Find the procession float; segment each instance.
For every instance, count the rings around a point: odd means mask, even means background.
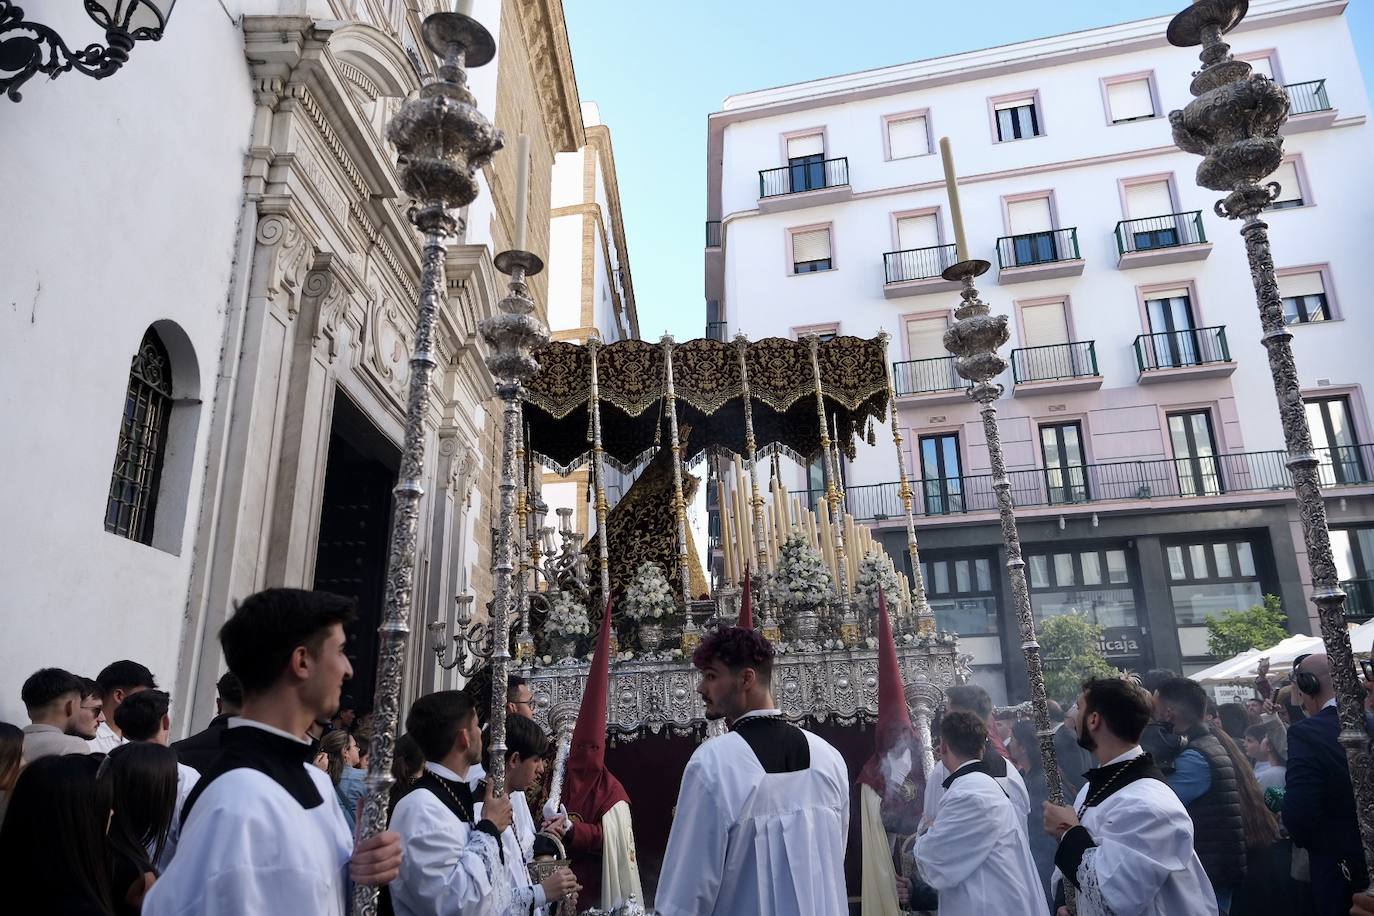
[[[698,340],[550,342],[532,351],[538,368],[524,384],[514,461],[512,594],[507,626],[511,671],[530,682],[537,721],[555,736],[559,751],[549,789],[555,797],[590,668],[590,650],[610,594],[613,638],[608,691],[606,763],[633,800],[639,861],[648,892],[667,842],[680,774],[695,747],[715,733],[697,693],[691,651],[711,627],[737,622],[743,592],[752,592],[752,620],[778,651],[772,686],[783,716],[829,739],[857,772],[872,752],[878,703],[877,603],[880,589],[887,595],[901,676],[918,738],[923,773],[931,766],[930,720],[944,688],[968,679],[968,663],[953,635],[937,632],[916,567],[899,572],[869,532],[846,512],[837,471],[842,454],[852,458],[860,438],[872,443],[884,423],[896,440],[910,554],[917,555],[911,501],[883,335],[876,338]],[[556,530],[538,490],[543,467],[565,475],[589,466],[595,530],[590,543],[571,524],[571,509],[559,509]],[[687,508],[708,470],[721,525],[713,544],[724,560],[713,583],[707,580],[690,530]],[[826,487],[817,499],[791,494],[781,481],[780,461],[820,462]],[[612,509],[605,483],[609,468],[637,476]],[[474,627],[469,597],[460,615]],[[850,867],[857,888],[857,851]]]

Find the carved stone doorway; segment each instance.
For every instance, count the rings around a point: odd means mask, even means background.
[[[348,631],[348,652],[353,671],[352,680],[344,686],[344,694],[352,698],[360,714],[370,708],[375,682],[377,659],[377,630],[382,618],[392,489],[399,464],[399,450],[375,426],[351,399],[341,391],[336,392],[325,475],[315,570],[314,588],[356,598],[358,618]]]

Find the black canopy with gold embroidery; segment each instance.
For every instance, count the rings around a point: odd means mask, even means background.
[[[741,344],[702,339],[673,344],[674,383],[680,427],[690,427],[683,453],[688,462],[710,449],[745,455],[745,428],[738,346],[744,345],[757,450],[760,456],[782,451],[804,462],[818,454],[821,438],[809,341],[769,338]],[[601,346],[597,357],[602,439],[607,462],[626,472],[642,462],[661,440],[666,384],[663,344],[628,340]],[[541,367],[527,384],[524,409],[530,451],[540,461],[564,473],[580,465],[590,454],[591,359],[585,345],[554,341],[534,353]],[[871,421],[883,421],[888,404],[885,340],[881,337],[870,339],[842,336],[819,343],[818,362],[827,415],[837,425],[840,448],[852,458],[855,439]]]

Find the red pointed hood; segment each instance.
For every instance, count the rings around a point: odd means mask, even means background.
[[[579,712],[571,739],[563,792],[563,801],[569,813],[585,822],[596,823],[618,801],[630,801],[621,783],[605,767],[605,756],[609,686],[609,662],[612,601],[608,599]]]
[[[743,590],[737,624],[742,629],[754,629],[752,607],[752,597],[750,572],[748,563],[746,563],[744,577]]]
[[[857,781],[872,787],[880,796],[885,794],[888,777],[903,751],[909,753],[910,779],[920,785],[924,784],[917,753],[916,736],[905,698],[893,635],[884,595],[880,587],[878,599],[879,611],[878,646],[878,714],[875,732],[875,751],[863,768]]]

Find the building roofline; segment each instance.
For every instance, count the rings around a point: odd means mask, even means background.
[[[707,158],[707,220],[720,220],[724,130],[729,124],[1015,73],[1153,48],[1168,46],[1164,31],[1171,17],[1163,16],[938,57],[906,64],[863,71],[730,96],[724,103],[737,105],[708,115]],[[1343,15],[1349,0],[1252,0],[1249,15],[1231,34],[1241,33],[1290,23]]]
[[[757,111],[759,117],[774,114],[771,107],[804,100],[808,107],[849,101],[850,93],[884,95],[951,81],[947,77],[957,76],[960,82],[1061,63],[1066,55],[1075,60],[1113,55],[1145,47],[1166,45],[1165,29],[1172,16],[1159,16],[924,59],[912,62],[842,74],[731,95],[724,99],[721,111],[711,114],[711,118]],[[1235,31],[1242,32],[1296,21],[1342,15],[1349,0],[1253,0],[1248,16]]]

